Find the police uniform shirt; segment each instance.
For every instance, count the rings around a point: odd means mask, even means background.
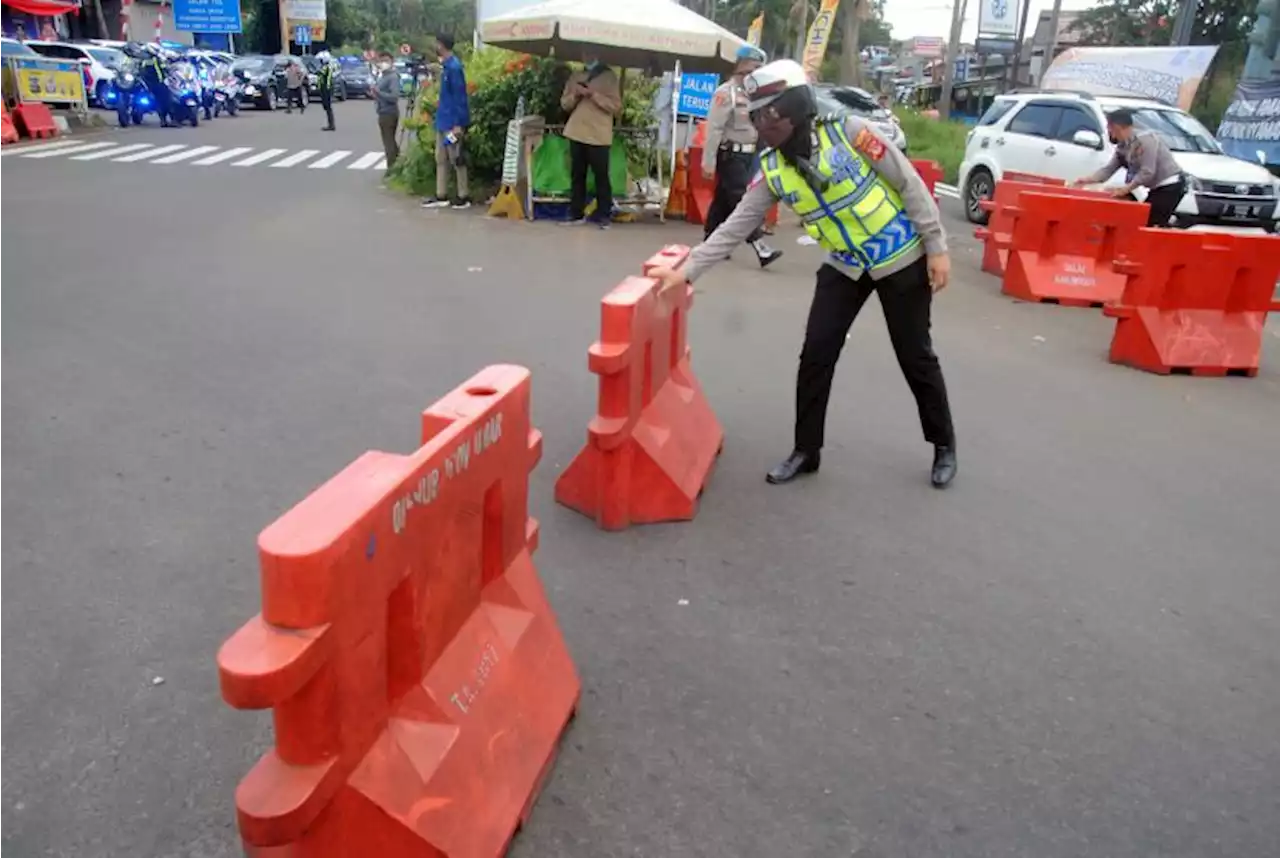
[[[1121,168],[1125,168],[1125,182],[1134,186],[1152,189],[1172,184],[1178,180],[1182,172],[1165,141],[1156,132],[1149,130],[1139,130],[1127,141],[1117,143],[1114,152],[1106,165],[1083,180],[1087,184],[1100,183],[1105,181]]]
[[[933,255],[947,252],[947,242],[937,205],[920,175],[904,154],[867,122],[855,115],[844,118],[846,135],[870,167],[900,195],[905,212],[922,240],[922,248],[904,255],[891,263],[868,273],[877,281],[912,264],[923,254]],[[706,241],[694,248],[682,269],[688,281],[692,282],[714,263],[724,260],[763,222],[769,210],[777,201],[762,174],[758,173],[732,214]],[[845,265],[833,256],[827,262],[855,281],[864,273],[862,269]]]
[[[702,169],[707,175],[714,172],[718,150],[725,144],[754,145],[758,137],[749,116],[749,100],[741,81],[734,76],[719,87],[714,94],[707,122],[707,134],[702,159]]]

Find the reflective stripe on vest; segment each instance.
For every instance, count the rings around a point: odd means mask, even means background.
[[[820,194],[809,185],[800,171],[786,162],[775,149],[767,151],[762,160],[762,172],[774,195],[797,213],[810,236],[842,262],[853,267],[873,269],[889,264],[918,247],[921,241],[903,206],[900,195],[866,161],[849,142],[840,122],[818,124],[818,156],[815,160],[816,169],[832,183]]]

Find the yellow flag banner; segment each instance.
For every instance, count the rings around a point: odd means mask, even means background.
[[[747,35],[747,41],[754,46],[759,47],[762,40],[764,21],[764,13],[762,12],[750,24]]]
[[[811,82],[816,82],[834,23],[840,0],[822,0],[821,6],[808,32],[802,63],[804,69]]]

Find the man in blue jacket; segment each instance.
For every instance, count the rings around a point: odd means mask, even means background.
[[[438,34],[437,49],[442,63],[439,102],[434,121],[435,134],[436,196],[423,202],[423,206],[429,208],[450,206],[455,209],[470,208],[467,165],[464,138],[470,120],[467,86],[463,65],[453,51],[454,38],[447,34]],[[456,196],[450,201],[448,191],[450,167],[456,173]]]

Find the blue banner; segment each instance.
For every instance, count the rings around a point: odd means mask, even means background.
[[[678,103],[678,113],[704,119],[709,113],[713,96],[718,86],[718,75],[713,74],[682,74],[680,81],[680,89]]]
[[[210,33],[238,33],[242,31],[242,24],[239,0],[174,0],[173,6],[174,24],[177,30],[184,31]]]
[[[1226,111],[1216,135],[1225,152],[1231,156],[1257,163],[1259,151],[1268,167],[1280,166],[1280,80],[1241,81],[1238,85],[1233,101]]]

